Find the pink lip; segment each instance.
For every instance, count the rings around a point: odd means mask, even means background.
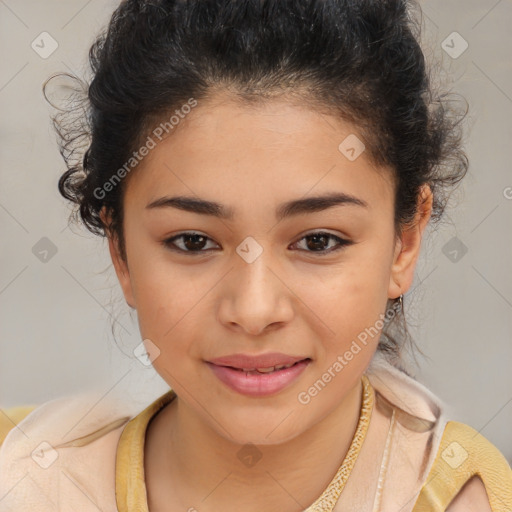
[[[291,367],[279,370],[275,370],[270,373],[256,373],[254,374],[235,369],[228,366],[222,366],[208,362],[207,363],[219,380],[235,391],[244,395],[256,397],[261,397],[271,395],[280,392],[298,378],[312,360],[308,359],[299,361]],[[265,366],[257,366],[261,369]],[[271,364],[266,367],[275,366]],[[279,363],[282,364],[291,364],[289,363]]]

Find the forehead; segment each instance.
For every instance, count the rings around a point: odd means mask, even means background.
[[[165,193],[176,192],[217,200],[224,198],[224,204],[233,203],[228,199],[257,197],[262,202],[294,198],[329,191],[339,191],[359,197],[377,208],[389,206],[393,201],[392,169],[375,166],[362,148],[362,138],[355,126],[337,117],[324,114],[289,101],[276,99],[263,103],[247,105],[226,96],[218,96],[197,106],[181,120],[170,135],[161,141],[155,140],[156,145],[142,161],[132,175],[126,196],[133,200],[150,201]]]

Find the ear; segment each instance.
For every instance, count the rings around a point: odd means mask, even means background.
[[[433,195],[429,186],[425,183],[422,187],[418,196],[418,203],[417,212],[413,221],[405,227],[395,246],[395,250],[388,291],[388,298],[395,298],[406,292],[410,287],[414,278],[414,272],[417,260],[419,256],[423,232],[431,216],[433,200]]]
[[[109,249],[114,268],[122,289],[126,302],[131,308],[135,308],[135,304],[129,270],[127,262],[122,258],[118,240],[114,233],[108,228],[111,219],[109,214],[108,214],[105,205],[100,212],[100,217],[103,223],[107,228],[105,230],[107,234]]]

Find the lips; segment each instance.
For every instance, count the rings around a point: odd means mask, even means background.
[[[268,373],[277,370],[290,367],[299,362],[310,358],[303,356],[295,356],[279,353],[268,353],[259,355],[235,354],[209,360],[208,362],[212,363],[218,366],[223,366],[246,372],[252,372],[256,371],[260,373]]]
[[[215,376],[225,385],[235,392],[251,397],[266,397],[274,395],[284,390],[297,381],[312,361],[310,358],[306,358],[278,355],[279,361],[288,361],[289,367],[279,369],[279,364],[266,367],[255,367],[251,370],[253,364],[268,364],[268,360],[275,361],[275,353],[269,359],[269,355],[249,358],[237,356],[231,356],[222,359],[224,363],[228,359],[232,364],[241,366],[221,365],[219,359],[215,359],[216,363],[205,361]],[[249,368],[243,368],[246,364]]]

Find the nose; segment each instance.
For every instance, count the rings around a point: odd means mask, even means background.
[[[223,284],[219,309],[218,313],[220,322],[231,329],[242,331],[255,336],[267,331],[273,330],[283,326],[290,322],[294,315],[292,285],[278,266],[267,255],[271,250],[266,250],[255,261],[249,263],[241,259],[235,263],[235,267],[226,277]]]

